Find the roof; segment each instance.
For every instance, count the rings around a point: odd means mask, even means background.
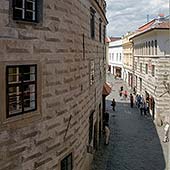
[[[161,21],[157,19],[155,19],[142,26],[138,28],[137,32],[136,36],[135,34],[132,38],[129,39],[132,39],[141,35],[145,33],[150,31],[162,29],[163,31],[163,29],[165,30],[170,29],[170,24],[169,20],[161,20]]]

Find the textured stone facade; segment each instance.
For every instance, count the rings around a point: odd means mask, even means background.
[[[170,99],[170,95],[167,88],[167,83],[169,83],[170,67],[169,50],[167,47],[167,42],[169,42],[169,30],[167,29],[156,29],[149,32],[144,33],[133,38],[134,48],[134,85],[136,85],[138,94],[142,94],[145,99],[148,95],[149,97],[149,102],[150,114],[151,114],[153,118],[157,120],[159,125],[161,123],[160,119],[162,122],[167,121],[169,122],[169,114],[170,106],[169,108]]]
[[[99,126],[101,129],[102,109],[102,88],[105,81],[105,55],[104,32],[107,21],[105,15],[105,1],[85,0],[43,0],[43,8],[42,17],[40,23],[33,23],[21,21],[14,21],[12,18],[12,0],[1,0],[0,5],[0,16],[1,20],[0,25],[0,75],[1,79],[0,84],[0,161],[0,170],[52,170],[61,169],[60,164],[61,160],[72,152],[73,170],[88,170],[91,162],[92,154],[87,152],[89,136],[89,117],[92,111],[94,111],[93,118],[93,131],[92,129],[93,138],[90,144],[92,147],[95,142],[98,143],[99,137]],[[36,111],[6,118],[6,66],[11,65],[20,65],[37,64],[37,107]],[[95,38],[91,40],[90,33],[90,6],[95,10]],[[90,86],[90,64],[92,60],[94,63],[94,82]],[[102,42],[99,41],[99,21],[101,21],[102,35]]]

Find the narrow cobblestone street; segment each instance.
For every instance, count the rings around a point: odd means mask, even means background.
[[[120,80],[116,80],[113,85],[113,89],[111,94],[107,97],[106,106],[110,116],[109,121],[109,125],[111,130],[111,134],[109,142],[109,145],[104,145],[102,141],[94,157],[93,165],[92,170],[165,170],[166,168],[165,151],[164,151],[168,144],[162,144],[158,136],[158,130],[156,129],[152,119],[149,116],[145,117],[140,115],[139,110],[135,107],[130,109],[129,99],[125,101],[126,100],[120,100],[118,93],[118,91],[123,82]],[[111,105],[111,101],[113,97],[116,99],[117,103],[115,112],[112,111]]]

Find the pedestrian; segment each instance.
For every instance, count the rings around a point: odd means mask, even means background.
[[[113,99],[111,104],[113,111],[115,111],[116,102],[114,98]]]
[[[108,145],[109,144],[110,130],[108,124],[106,124],[105,127],[104,131],[105,129],[105,144]]]
[[[124,92],[124,97],[126,101],[128,94],[126,90]]]
[[[109,124],[109,113],[107,112],[104,113],[104,119],[103,117],[104,122],[103,123],[103,127],[105,127],[105,125]]]
[[[132,94],[130,94],[130,105],[132,109],[133,107],[134,99]]]
[[[143,115],[144,107],[144,103],[141,101],[139,106],[140,110],[141,117]]]
[[[143,109],[144,113],[144,116],[147,116],[147,105],[145,101],[144,104]]]
[[[168,138],[169,132],[169,123],[166,123],[164,129],[164,137],[163,142],[166,143],[164,142],[169,142],[169,136]]]
[[[135,97],[135,103],[138,108],[138,93]]]
[[[123,86],[121,86],[120,89],[119,93],[120,97],[122,96]]]

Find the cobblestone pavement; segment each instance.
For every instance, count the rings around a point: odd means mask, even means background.
[[[95,153],[92,170],[165,170],[166,168],[165,152],[166,144],[162,144],[160,139],[158,136],[158,131],[155,125],[150,117],[145,117],[140,115],[138,109],[135,107],[130,109],[129,99],[125,101],[120,99],[118,95],[118,91],[123,82],[123,81],[119,80],[115,80],[117,81],[112,82],[113,90],[111,94],[107,97],[106,106],[108,111],[110,115],[109,124],[111,130],[111,134],[109,142],[109,145],[104,145],[102,140],[96,153]],[[117,103],[115,112],[112,111],[111,104],[111,100],[113,97],[116,98]]]

